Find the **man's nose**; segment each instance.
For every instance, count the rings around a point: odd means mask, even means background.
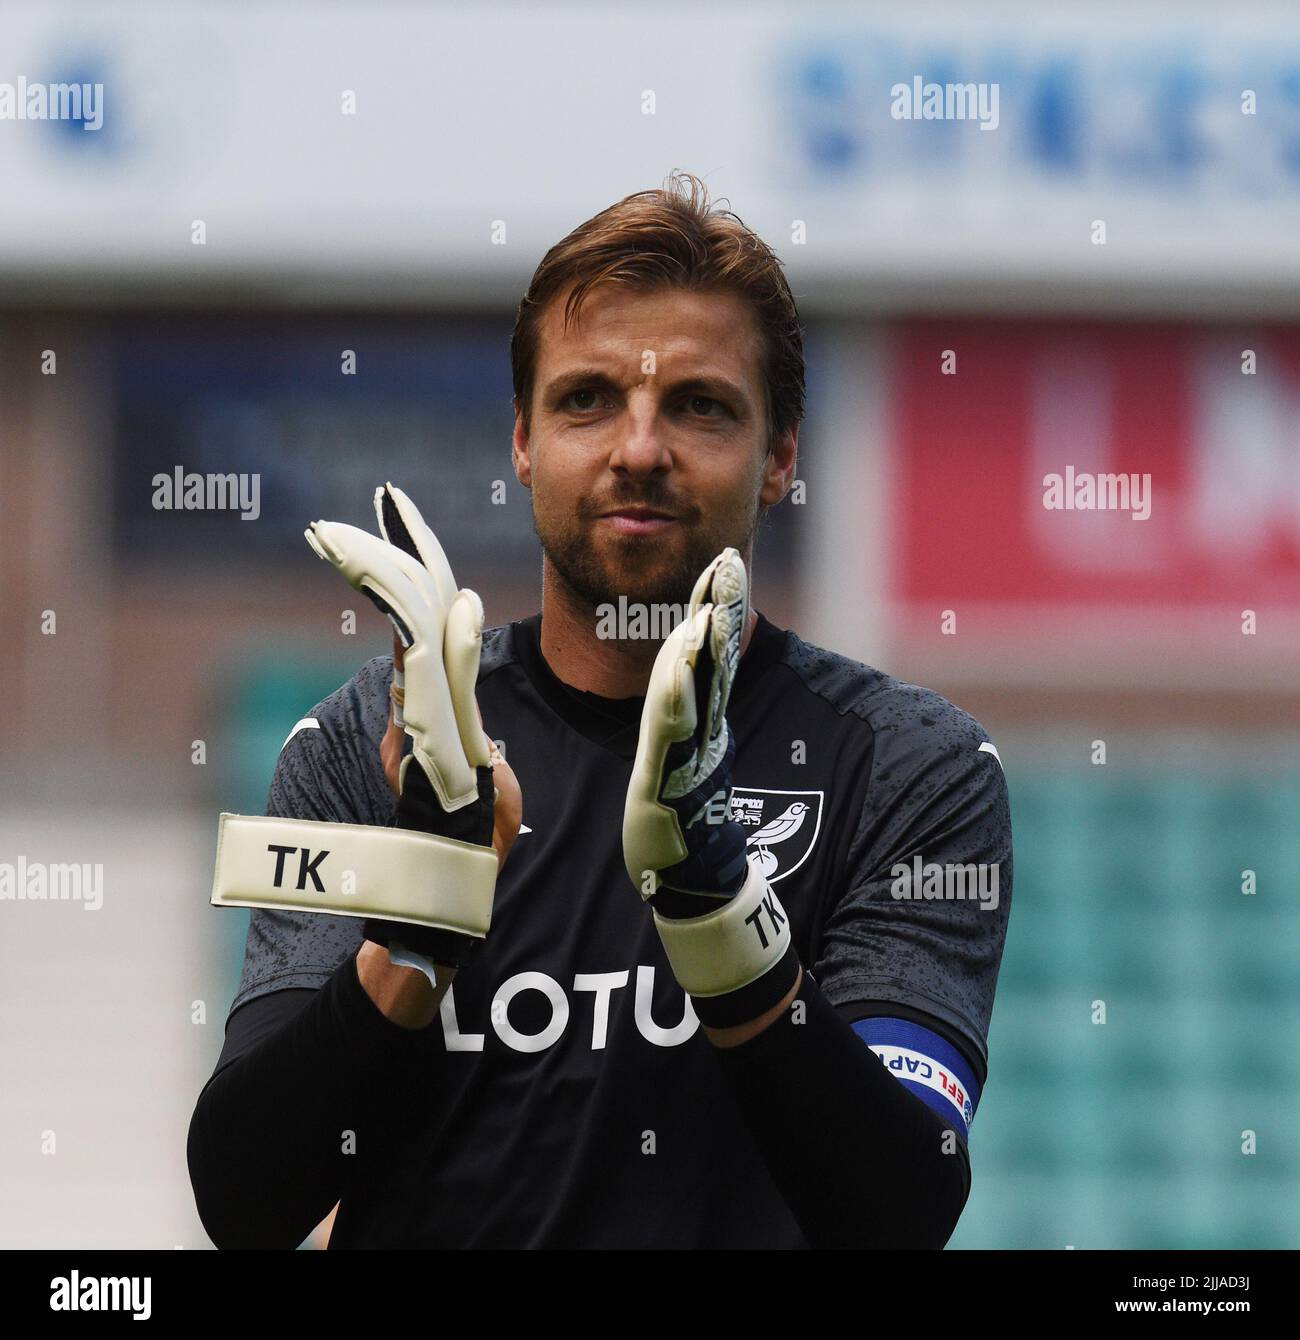
[[[647,474],[666,467],[671,463],[656,405],[649,401],[639,401],[634,395],[620,425],[616,443],[609,463],[612,469],[622,469],[634,474]]]

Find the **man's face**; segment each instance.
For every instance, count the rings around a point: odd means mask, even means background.
[[[545,553],[562,581],[590,607],[618,601],[685,604],[702,569],[726,546],[747,555],[761,509],[782,499],[793,475],[796,432],[768,453],[764,392],[760,377],[760,338],[752,310],[739,296],[666,288],[642,294],[605,286],[588,294],[577,323],[563,330],[564,293],[550,303],[541,324],[530,433],[526,438],[518,414],[513,444],[516,474],[532,490],[534,522]]]

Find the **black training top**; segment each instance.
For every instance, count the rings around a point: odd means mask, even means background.
[[[920,1160],[932,1157],[919,1132],[958,1131],[963,1181],[945,1240],[969,1186],[964,1139],[987,1069],[987,1035],[1011,898],[1011,831],[1003,769],[980,724],[939,695],[814,646],[760,618],[736,676],[728,717],[737,741],[732,813],[789,917],[817,1028],[777,1027],[733,1052],[713,1048],[672,975],[648,910],[623,868],[620,827],[643,699],[607,700],[563,685],[541,657],[539,615],[485,633],[477,693],[486,731],[501,741],[524,794],[524,827],[498,880],[490,934],[445,998],[440,1020],[421,1033],[397,1029],[369,1004],[354,975],[362,923],[349,917],[254,911],[223,1053],[191,1126],[190,1163],[206,1224],[249,1222],[227,1240],[257,1241],[253,1207],[274,1219],[275,1186],[242,1192],[229,1181],[255,1175],[244,1153],[235,1161],[235,1125],[245,1149],[292,1138],[287,1113],[256,1110],[274,1095],[275,1076],[305,1057],[343,1056],[312,1099],[318,1109],[338,1099],[352,1126],[318,1134],[333,1179],[285,1163],[286,1246],[341,1198],[331,1246],[803,1246],[853,1238],[840,1203],[833,1228],[822,1231],[812,1158],[861,1164],[862,1187],[888,1191],[890,1153],[877,1144],[915,1126]],[[378,751],[388,716],[391,657],[378,657],[315,709],[284,745],[272,784],[268,814],[385,826],[395,812]],[[946,865],[986,867],[996,878],[958,897],[937,871]],[[788,1120],[818,1121],[825,1129],[763,1131],[782,1104],[825,1102],[823,1116],[805,1106]],[[922,1174],[911,1168],[896,1195],[911,1197]],[[803,1098],[780,1091],[807,1068]],[[282,1051],[273,1066],[267,1043],[279,1029]]]

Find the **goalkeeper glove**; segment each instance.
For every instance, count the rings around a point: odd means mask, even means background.
[[[484,611],[474,591],[458,590],[441,547],[407,496],[390,484],[376,491],[375,503],[382,539],[345,523],[315,522],[305,534],[313,549],[390,618],[404,649],[404,726],[413,748],[401,762],[401,783],[394,828],[222,814],[212,902],[219,905],[269,907],[365,917],[364,937],[388,946],[393,962],[409,962],[429,972],[432,962],[460,968],[487,934],[499,861],[492,840],[496,793],[490,764],[491,744],[480,723],[474,699]]]
[[[780,1002],[795,984],[800,970],[786,914],[755,863],[748,860],[744,831],[728,814],[736,745],[725,715],[749,612],[746,571],[737,550],[728,549],[715,558],[696,583],[685,618],[665,640],[655,661],[642,714],[637,752],[626,800],[623,829],[624,859],[630,877],[653,908],[655,923],[678,983],[689,993],[701,1022],[723,1028],[755,1019]]]

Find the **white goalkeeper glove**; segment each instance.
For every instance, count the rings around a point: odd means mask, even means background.
[[[413,744],[400,769],[401,787],[394,828],[222,814],[212,903],[225,906],[269,907],[363,917],[365,938],[387,945],[394,961],[462,967],[489,928],[498,862],[492,840],[496,794],[490,764],[491,744],[479,721],[474,695],[479,662],[483,610],[475,592],[457,589],[442,548],[408,497],[390,484],[376,491],[375,506],[383,539],[343,523],[315,522],[305,534],[313,549],[389,617],[404,648],[404,727]]]
[[[654,664],[641,719],[638,748],[626,800],[623,828],[624,857],[629,876],[653,908],[656,926],[678,983],[691,995],[698,1018],[710,1026],[725,1027],[755,1019],[780,1002],[795,984],[799,969],[787,916],[756,864],[748,860],[743,828],[728,816],[736,745],[725,716],[748,616],[748,587],[744,564],[736,549],[727,549],[710,563],[695,585],[686,617],[665,640]]]

